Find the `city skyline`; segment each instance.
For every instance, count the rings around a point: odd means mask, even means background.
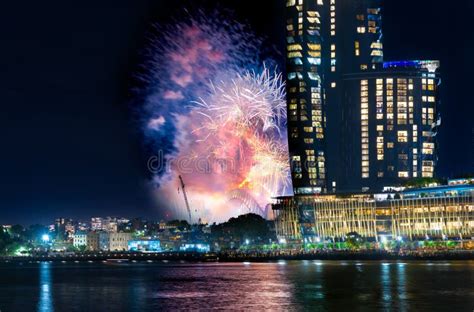
[[[130,90],[130,76],[139,60],[139,55],[148,25],[153,22],[158,22],[177,8],[165,9],[159,5],[154,6],[142,1],[134,10],[136,16],[121,8],[113,11],[106,23],[100,18],[106,9],[93,15],[85,7],[81,12],[92,17],[93,27],[114,43],[113,48],[99,45],[102,36],[83,35],[75,26],[80,24],[79,13],[73,13],[70,23],[60,16],[36,30],[28,25],[38,20],[25,17],[25,28],[13,27],[10,37],[5,38],[3,59],[10,60],[6,72],[12,76],[2,76],[6,114],[2,114],[3,134],[8,147],[2,156],[1,223],[31,223],[35,220],[43,220],[66,215],[78,218],[90,215],[114,215],[162,217],[163,207],[151,200],[147,187],[148,175],[146,164],[147,157],[133,124],[133,114],[128,106],[127,89]],[[448,16],[457,26],[454,34],[447,29],[437,29],[435,20],[447,11],[427,3],[410,4],[410,11],[403,12],[403,4],[386,3],[382,12],[384,25],[384,51],[386,60],[417,59],[440,59],[443,83],[441,111],[443,119],[443,131],[439,133],[440,146],[439,175],[445,177],[473,172],[472,151],[461,146],[472,143],[472,105],[470,105],[468,68],[473,65],[467,60],[473,47],[467,19]],[[236,11],[237,18],[249,23],[259,35],[264,35],[274,51],[284,51],[284,34],[273,29],[285,27],[283,3],[263,3],[253,10],[250,1],[238,4],[229,0],[224,6]],[[128,39],[124,42],[112,25],[117,25],[122,15],[129,17]],[[78,45],[89,43],[91,39],[97,46],[87,58],[74,52]],[[460,15],[474,12],[468,1],[458,4],[462,9]],[[66,35],[73,40],[73,46],[63,45],[59,39]],[[49,60],[50,73],[37,63],[44,59]],[[102,60],[112,55],[112,61],[106,65],[109,69],[103,71]],[[35,55],[28,51],[29,45],[41,47]],[[69,57],[59,57],[51,50],[55,47]],[[69,26],[62,30],[57,29],[55,23],[64,23]],[[25,80],[30,71],[43,74]],[[276,52],[282,70],[283,52]],[[437,37],[444,37],[447,44],[440,46]],[[269,9],[273,14],[264,14],[264,20],[259,13]],[[77,60],[68,67],[70,56]],[[2,21],[17,25],[7,17]],[[114,51],[116,47],[126,48],[121,52]],[[401,19],[408,21],[400,25],[396,22]],[[454,10],[454,4],[445,4]],[[80,70],[85,64],[88,71]],[[66,78],[64,83],[56,77]],[[11,10],[21,9],[12,5]],[[15,38],[24,37],[26,42]]]

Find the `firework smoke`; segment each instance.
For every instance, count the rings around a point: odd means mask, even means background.
[[[282,194],[289,184],[286,130],[282,130],[286,121],[286,109],[284,87],[281,75],[264,67],[258,72],[258,51],[260,42],[245,26],[235,21],[218,18],[200,13],[195,17],[188,17],[186,21],[165,29],[150,50],[150,61],[144,78],[148,85],[143,107],[144,117],[143,128],[150,145],[162,152],[164,164],[156,171],[154,180],[158,188],[155,196],[168,203],[168,209],[177,208],[181,213],[185,213],[183,197],[179,192],[178,175],[184,178],[195,221],[198,217],[210,221],[220,221],[248,211],[260,212],[274,195]]]

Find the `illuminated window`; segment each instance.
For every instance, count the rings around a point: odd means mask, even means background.
[[[434,150],[434,143],[425,143],[427,142],[423,143],[422,154],[428,155],[432,155]]]
[[[382,49],[383,47],[382,43],[378,42],[372,42],[371,47],[373,49]]]
[[[288,58],[302,57],[302,53],[300,52],[289,52],[288,54]]]
[[[399,171],[398,173],[398,177],[403,178],[407,178],[409,177],[409,173],[406,171]]]
[[[398,142],[402,142],[403,143],[408,142],[408,132],[406,131],[398,131],[397,134]]]
[[[307,17],[308,22],[312,24],[320,24],[320,22],[319,18],[315,17]]]
[[[287,48],[288,51],[295,51],[302,50],[302,46],[299,44],[290,44],[292,45],[288,45]]]
[[[361,170],[361,178],[369,178],[369,132],[368,121],[369,117],[368,96],[368,80],[360,80],[361,98],[360,97],[361,104],[361,153],[362,157]]]
[[[319,44],[315,44],[309,43],[307,44],[309,49],[314,50],[320,51],[321,49],[321,45]]]
[[[309,64],[314,65],[320,65],[321,63],[321,58],[308,57],[307,59]]]

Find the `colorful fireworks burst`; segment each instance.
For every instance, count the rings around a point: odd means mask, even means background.
[[[196,222],[198,217],[210,221],[219,221],[249,211],[263,213],[263,208],[275,195],[282,194],[288,186],[289,182],[285,124],[286,112],[284,85],[281,74],[271,71],[258,62],[258,49],[261,42],[243,25],[233,20],[218,18],[219,15],[198,13],[197,17],[191,17],[169,28],[161,29],[162,35],[152,46],[145,79],[148,86],[143,106],[144,130],[150,144],[164,152],[165,169],[155,172],[156,194],[161,202],[184,213],[184,201],[177,191],[179,187],[178,175],[183,175]]]

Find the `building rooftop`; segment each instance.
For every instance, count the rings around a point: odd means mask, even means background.
[[[304,197],[313,196],[328,197],[332,196],[337,197],[368,196],[375,195],[400,194],[403,198],[432,197],[436,197],[450,195],[463,195],[469,193],[474,192],[474,184],[463,184],[459,185],[444,185],[431,187],[411,188],[406,188],[400,191],[374,192],[360,192],[362,191],[354,192],[341,192],[331,193],[309,194],[299,194],[291,196],[285,196],[277,197],[274,199],[287,199],[295,197]]]
[[[383,67],[384,69],[395,68],[411,68],[422,69],[422,68],[426,69],[430,72],[435,72],[440,66],[440,61],[438,60],[404,60],[400,61],[393,61],[385,62],[383,63]]]

